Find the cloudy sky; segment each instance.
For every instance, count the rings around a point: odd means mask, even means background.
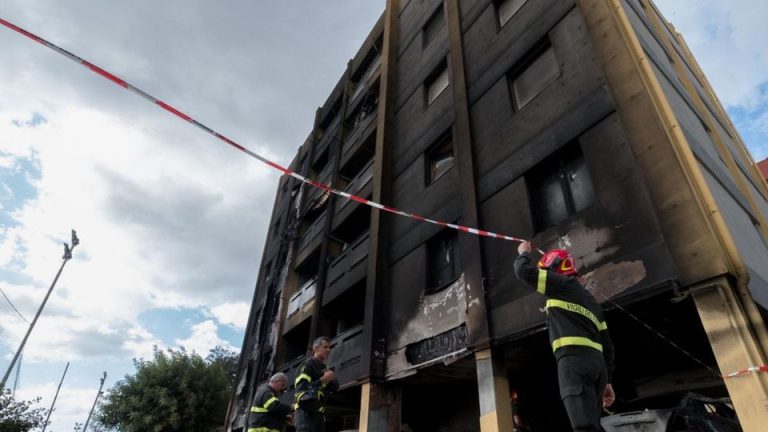
[[[18,397],[43,397],[42,405],[48,407],[67,360],[72,362],[49,430],[64,431],[85,420],[102,371],[108,371],[107,387],[133,370],[130,359],[150,356],[152,348],[184,346],[204,354],[216,344],[239,350],[269,218],[278,174],[65,58],[5,28],[0,32],[0,288],[25,318],[31,320],[61,262],[62,241],[68,241],[70,228],[77,229],[82,242],[77,248],[27,346],[21,370]],[[322,103],[384,8],[384,0],[203,1],[183,0],[116,2],[77,0],[2,0],[1,16],[112,72],[263,155],[286,165],[310,130],[316,107]],[[659,0],[660,8],[685,36],[758,161],[768,156],[768,45],[757,42],[768,40],[768,4],[762,0]],[[0,295],[0,373],[4,371],[27,325]]]

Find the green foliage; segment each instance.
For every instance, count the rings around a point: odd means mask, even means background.
[[[161,351],[155,347],[153,360],[134,359],[135,375],[127,375],[110,389],[100,404],[96,417],[97,424],[105,429],[112,429],[126,432],[153,431],[161,432],[184,431],[213,431],[223,423],[231,390],[231,364],[237,364],[237,355],[217,346],[205,360],[196,353],[188,353],[185,349]]]
[[[9,389],[5,389],[0,396],[0,432],[25,432],[37,428],[42,428],[45,419],[45,408],[31,408],[33,404],[39,403],[40,399],[28,401],[17,401],[12,397]]]

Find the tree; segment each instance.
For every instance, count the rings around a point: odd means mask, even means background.
[[[25,432],[37,428],[43,428],[45,408],[31,408],[33,404],[39,403],[40,398],[29,401],[17,401],[12,397],[9,389],[4,389],[0,395],[0,432]]]
[[[107,393],[100,404],[95,418],[98,425],[105,429],[129,432],[148,431],[168,432],[179,431],[212,431],[223,422],[231,390],[231,370],[229,366],[233,356],[236,365],[237,355],[217,346],[205,360],[196,353],[190,353],[183,349],[162,351],[155,348],[152,361],[134,359],[135,374],[117,382]]]

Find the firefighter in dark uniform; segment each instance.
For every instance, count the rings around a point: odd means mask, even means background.
[[[329,395],[338,389],[338,383],[333,370],[327,368],[325,363],[330,353],[330,338],[322,336],[313,341],[313,356],[304,362],[300,368],[295,380],[296,416],[295,414],[296,432],[325,432],[325,404]]]
[[[560,393],[574,431],[583,432],[599,432],[602,408],[610,406],[615,401],[615,394],[610,383],[614,367],[613,360],[614,348],[608,333],[602,308],[580,280],[573,257],[565,250],[554,250],[545,254],[535,267],[531,264],[530,253],[532,249],[530,242],[522,242],[518,248],[519,255],[513,264],[517,277],[536,289],[540,293],[546,296],[547,323],[551,345],[557,362]]]
[[[279,401],[278,396],[283,393],[288,383],[288,378],[284,373],[280,372],[274,375],[270,378],[269,382],[259,387],[254,397],[248,420],[248,427],[247,432],[282,432],[292,410],[291,406],[284,404]]]

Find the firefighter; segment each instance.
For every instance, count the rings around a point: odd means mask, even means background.
[[[530,242],[522,242],[518,248],[519,255],[514,262],[516,276],[546,297],[547,322],[550,340],[557,363],[561,398],[568,414],[572,429],[579,432],[601,432],[600,421],[602,409],[611,405],[616,398],[610,383],[614,367],[613,360],[614,348],[608,333],[601,306],[587,290],[578,274],[573,257],[567,251],[558,249],[548,252],[542,256],[536,268],[531,263],[530,255],[532,248]]]
[[[330,338],[321,335],[313,343],[313,356],[304,362],[298,372],[295,383],[296,416],[295,414],[296,432],[324,432],[325,428],[325,403],[329,395],[339,389],[334,370],[327,368],[325,363],[330,353]]]
[[[248,420],[248,427],[247,432],[282,432],[292,410],[291,406],[281,403],[277,397],[284,392],[288,382],[288,378],[284,373],[280,372],[275,374],[270,378],[269,382],[259,387],[254,397]]]

